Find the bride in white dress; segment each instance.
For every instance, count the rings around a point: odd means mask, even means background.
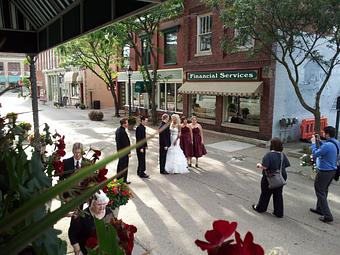
[[[173,114],[171,117],[172,123],[171,121],[170,129],[171,145],[168,149],[166,159],[165,169],[168,173],[173,174],[180,173],[180,174],[184,173],[188,173],[189,171],[187,168],[187,160],[181,148],[180,147],[180,119],[178,114]]]

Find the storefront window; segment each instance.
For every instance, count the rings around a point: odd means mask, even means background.
[[[160,83],[159,86],[159,91],[158,95],[159,101],[159,109],[161,110],[165,110],[173,112],[182,112],[183,110],[183,96],[177,93],[178,89],[183,85],[180,83]]]
[[[134,82],[131,86],[133,87],[131,88],[132,94],[132,105],[135,107],[143,107],[147,108],[148,106],[148,93],[146,92],[141,93],[136,91],[135,83]]]
[[[174,112],[175,110],[175,84],[171,83],[168,83],[167,86],[167,110],[170,111]]]
[[[233,96],[229,96],[224,98],[224,121],[230,123],[235,123],[247,125],[252,126],[259,126],[260,114],[260,97],[245,97]]]
[[[159,96],[159,102],[160,100],[159,105],[161,107],[158,107],[162,110],[166,110],[165,100],[166,96],[165,89],[166,91],[166,84],[164,83],[160,83]]]
[[[71,94],[72,92],[71,96],[74,97],[78,97],[79,95],[79,85],[76,83],[72,83],[71,86]]]
[[[177,83],[176,86],[176,108],[177,112],[183,112],[183,95],[178,93],[179,88],[183,85],[179,83]]]
[[[216,96],[206,95],[202,95],[198,94],[196,95],[192,95],[191,97],[192,115],[194,115],[200,118],[209,119],[215,120],[216,116],[215,109],[216,111]]]

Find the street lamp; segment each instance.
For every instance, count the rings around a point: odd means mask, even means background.
[[[129,65],[127,70],[126,71],[126,72],[128,76],[128,100],[129,112],[129,116],[131,116],[131,77],[133,73],[133,71],[130,65]]]

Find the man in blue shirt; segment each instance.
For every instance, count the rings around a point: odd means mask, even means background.
[[[319,136],[315,136],[311,139],[312,145],[311,147],[314,158],[316,158],[316,162],[317,174],[315,180],[314,185],[317,201],[316,208],[310,208],[310,211],[317,214],[322,215],[319,220],[323,222],[333,222],[333,217],[330,211],[327,200],[328,192],[329,187],[335,175],[337,167],[338,153],[339,148],[340,150],[340,143],[335,139],[335,135],[336,131],[334,127],[329,126],[324,128],[324,130],[326,141],[321,143]]]

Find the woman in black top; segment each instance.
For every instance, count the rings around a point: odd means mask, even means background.
[[[282,218],[284,214],[283,197],[283,187],[273,189],[269,189],[269,184],[265,175],[267,171],[274,171],[280,169],[281,163],[281,153],[283,155],[282,170],[282,175],[285,180],[287,180],[287,173],[285,168],[290,166],[290,163],[288,159],[285,154],[283,154],[283,146],[281,140],[275,137],[271,139],[270,148],[270,152],[266,153],[262,160],[262,163],[258,163],[257,167],[262,169],[261,190],[261,194],[257,205],[253,204],[252,208],[259,213],[266,212],[271,197],[273,194],[273,202],[274,210],[273,214],[277,217]]]
[[[99,189],[99,191],[95,193],[89,202],[90,206],[84,210],[84,216],[76,215],[72,217],[68,233],[71,244],[73,247],[75,255],[83,255],[87,254],[86,246],[86,241],[91,237],[96,237],[96,230],[95,226],[94,217],[98,219],[102,219],[108,223],[114,218],[112,210],[107,206],[109,199],[103,191]]]

